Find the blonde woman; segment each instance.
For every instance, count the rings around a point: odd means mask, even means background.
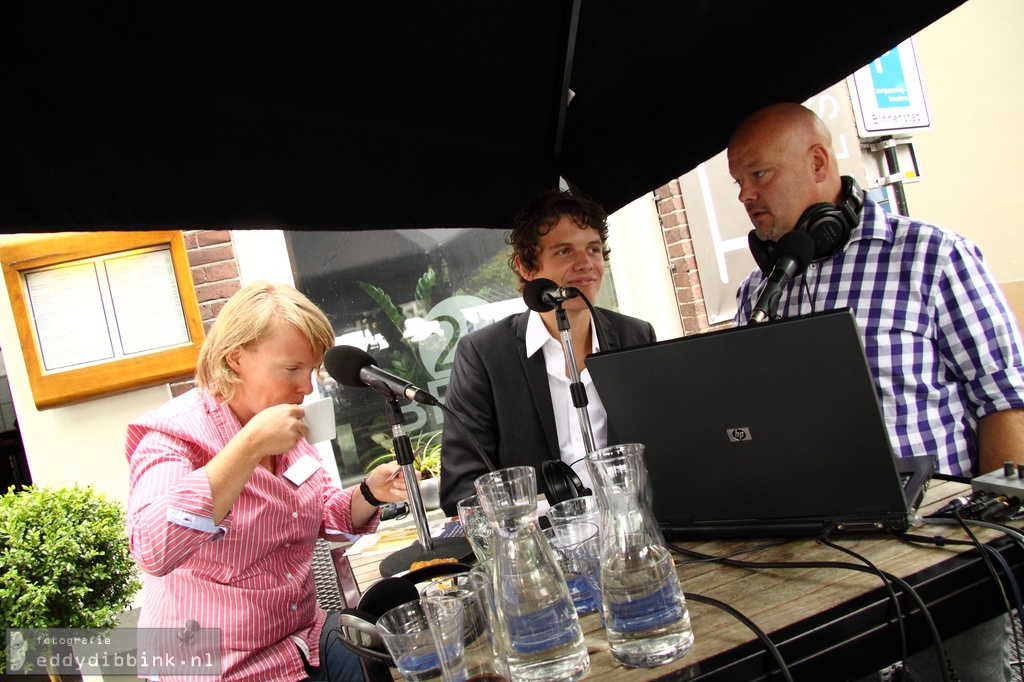
[[[327,614],[317,606],[311,564],[316,538],[338,533],[361,534],[376,530],[379,504],[406,498],[406,485],[394,462],[376,467],[359,486],[342,490],[333,485],[320,463],[317,450],[305,440],[302,400],[313,391],[312,376],[334,342],[334,332],[324,313],[293,287],[256,281],[236,293],[224,306],[201,349],[196,375],[198,387],[139,418],[128,426],[126,449],[130,467],[129,532],[133,556],[146,574],[139,628],[169,628],[183,633],[219,628],[222,680],[363,679],[356,658],[340,645],[327,646],[336,614]]]

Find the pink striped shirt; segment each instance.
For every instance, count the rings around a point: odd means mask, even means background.
[[[146,574],[139,628],[182,628],[192,619],[202,628],[220,628],[224,680],[299,680],[307,677],[296,645],[308,650],[310,664],[319,665],[319,638],[326,614],[317,605],[311,565],[316,538],[341,533],[367,534],[377,529],[378,515],[362,528],[351,528],[350,506],[354,488],[337,489],[322,467],[298,486],[282,475],[306,454],[320,461],[317,450],[304,440],[280,458],[276,475],[258,466],[221,524],[215,528],[212,521],[212,497],[204,465],[237,434],[241,426],[227,405],[221,404],[203,391],[193,390],[140,417],[127,428],[126,451],[130,468],[128,526],[132,555]],[[192,682],[203,678],[187,677]]]

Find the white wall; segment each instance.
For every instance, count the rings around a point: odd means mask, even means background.
[[[620,310],[624,313],[650,322],[654,327],[658,339],[665,340],[682,336],[683,330],[678,310],[675,288],[660,221],[652,192],[648,193],[609,216],[609,233],[608,244],[611,251],[609,266],[612,273]]]
[[[941,224],[972,239],[981,249],[1000,283],[1024,281],[1024,251],[1022,247],[1020,187],[1022,176],[1020,161],[1024,154],[1024,1],[1018,0],[970,0],[913,37],[933,125],[932,129],[913,135],[923,180],[906,186],[910,215]]]
[[[283,230],[233,230],[232,237],[240,273],[240,279],[243,286],[256,280],[263,279],[273,282],[290,284],[294,286],[294,278]]]
[[[158,406],[170,398],[170,390],[167,384],[74,405],[39,411],[35,407],[9,297],[0,295],[0,344],[33,483],[49,487],[92,484],[100,492],[122,502],[127,502],[127,464],[124,454],[125,429],[128,422],[147,410]],[[0,240],[9,239],[9,236],[0,236]]]

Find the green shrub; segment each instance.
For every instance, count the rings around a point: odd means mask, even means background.
[[[124,511],[121,505],[94,491],[92,487],[51,489],[29,486],[19,492],[8,491],[0,501],[0,633],[9,628],[107,628],[114,626],[141,586],[135,565],[129,553]],[[0,670],[6,670],[6,646],[0,646]]]

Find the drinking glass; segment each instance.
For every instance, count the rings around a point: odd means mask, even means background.
[[[457,509],[458,515],[466,537],[478,562],[482,562],[491,558],[492,530],[491,524],[484,513],[478,495],[474,495],[457,502]]]
[[[375,626],[403,678],[409,682],[434,682],[444,679],[439,657],[427,617],[419,601],[412,601],[393,608],[381,615]]]
[[[595,592],[593,585],[600,586],[600,539],[599,528],[596,524],[583,521],[575,521],[550,527],[543,532],[558,560],[559,566],[570,589],[577,615],[583,615],[601,609],[599,586]]]

